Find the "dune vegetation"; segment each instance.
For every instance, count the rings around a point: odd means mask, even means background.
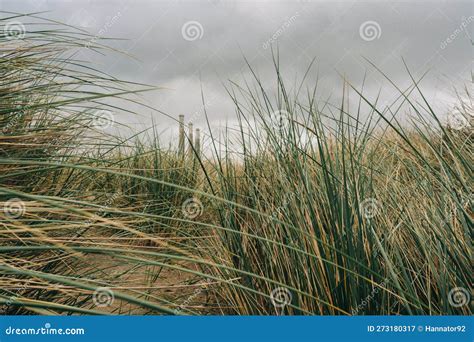
[[[29,25],[39,18],[4,14],[0,24],[0,306],[2,314],[104,314],[293,315],[409,315],[470,314],[472,198],[473,180],[472,95],[467,87],[460,92],[456,129],[445,123],[445,114],[436,112],[425,98],[420,81],[406,68],[412,84],[408,89],[393,88],[400,94],[397,102],[384,106],[366,96],[363,88],[345,82],[339,107],[318,100],[318,86],[288,89],[280,75],[278,56],[274,53],[275,85],[270,94],[249,64],[254,79],[245,84],[231,83],[227,89],[239,122],[222,141],[208,129],[202,153],[180,154],[177,149],[162,146],[155,126],[125,139],[100,128],[110,123],[109,114],[136,106],[141,91],[161,91],[155,87],[119,80],[98,70],[95,66],[75,58],[79,48],[114,55],[99,40],[79,30],[42,19],[42,25]],[[6,29],[11,22],[22,22],[27,32],[14,32]],[[358,106],[349,105],[348,94],[357,97]]]

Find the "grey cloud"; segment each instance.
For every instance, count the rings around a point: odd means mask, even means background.
[[[190,117],[201,109],[200,87],[212,98],[208,114],[215,122],[233,118],[234,109],[221,84],[230,78],[239,80],[248,75],[243,56],[247,58],[268,85],[274,80],[269,43],[278,48],[286,81],[292,83],[296,75],[302,77],[313,57],[318,61],[309,81],[315,80],[317,69],[322,80],[322,95],[327,96],[332,89],[340,93],[340,73],[356,84],[360,84],[365,73],[369,71],[366,89],[374,94],[382,87],[390,90],[383,92],[390,98],[396,95],[379,74],[374,72],[363,57],[367,57],[403,86],[408,85],[409,79],[402,62],[402,56],[417,76],[429,69],[430,73],[423,84],[430,98],[447,100],[452,97],[451,86],[469,82],[471,55],[469,34],[472,30],[472,20],[447,44],[447,39],[473,15],[471,2],[465,1],[306,1],[230,1],[218,0],[184,1],[80,1],[64,0],[12,1],[0,0],[2,9],[20,12],[46,10],[52,11],[44,16],[77,25],[84,25],[92,34],[128,39],[109,43],[135,56],[138,61],[122,56],[96,56],[84,50],[83,57],[99,63],[109,72],[121,78],[162,86],[168,89],[147,96],[146,100],[155,107],[174,116],[183,113]],[[203,27],[202,38],[191,41],[182,38],[182,26],[188,21],[196,21]],[[374,39],[360,36],[360,26],[366,22],[376,22],[380,30]],[[196,122],[203,124],[203,115],[194,115]],[[171,122],[161,118],[164,126]]]

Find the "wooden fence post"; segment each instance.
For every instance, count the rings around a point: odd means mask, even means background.
[[[185,138],[184,121],[184,115],[179,115],[179,133],[178,152],[181,157],[185,156],[184,155]]]
[[[191,122],[189,122],[188,127],[189,136],[188,137],[189,144],[188,149],[188,154],[189,158],[192,158],[194,153],[193,150],[193,123]]]
[[[201,145],[200,138],[200,129],[198,128],[196,128],[195,133],[196,133],[195,140],[195,145],[194,147],[196,151],[196,154],[197,158],[200,158],[200,154],[201,148],[200,143]]]

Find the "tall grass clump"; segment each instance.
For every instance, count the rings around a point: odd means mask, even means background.
[[[128,259],[127,251],[133,252],[135,247],[155,243],[168,250],[156,235],[148,235],[146,231],[155,231],[168,226],[163,217],[156,214],[160,205],[167,205],[180,194],[167,192],[167,203],[148,194],[152,190],[157,194],[161,183],[145,183],[144,178],[159,177],[160,168],[167,178],[172,177],[169,166],[173,159],[157,147],[143,151],[139,142],[121,138],[108,132],[120,112],[131,114],[126,108],[117,108],[114,101],[136,101],[133,95],[153,88],[118,80],[97,70],[86,62],[77,58],[83,52],[100,51],[105,49],[95,38],[83,32],[34,16],[3,13],[0,22],[0,90],[0,246],[0,302],[3,313],[97,313],[103,312],[130,313],[134,311],[172,313],[172,309],[162,306],[168,300],[150,294],[146,284],[126,293],[107,289],[116,286],[126,290],[135,279],[128,273],[139,272],[145,283],[156,277],[158,267],[138,258]],[[116,299],[114,306],[104,308],[96,301],[111,294],[106,300]],[[152,173],[139,170],[151,160],[153,165]],[[172,181],[183,181],[185,175],[177,170]],[[9,31],[13,24],[20,28],[19,32]],[[154,260],[169,259],[153,255]],[[164,214],[171,217],[168,207]]]
[[[226,140],[229,152],[237,144],[239,152],[226,154],[215,167],[219,186],[216,192],[225,199],[245,207],[218,205],[219,222],[227,230],[217,232],[223,252],[216,253],[216,261],[226,254],[228,263],[234,268],[245,271],[240,277],[240,284],[274,296],[273,300],[234,287],[225,297],[238,308],[235,313],[254,314],[427,314],[470,313],[469,303],[459,307],[450,303],[459,287],[470,293],[470,271],[472,215],[472,128],[469,123],[472,118],[472,102],[460,102],[458,114],[465,126],[457,129],[445,126],[444,119],[431,108],[417,82],[407,68],[407,76],[412,78],[413,86],[403,91],[393,84],[400,95],[395,102],[384,108],[367,98],[363,91],[346,82],[339,107],[318,103],[315,89],[289,91],[282,80],[278,60],[274,60],[277,79],[269,92],[250,67],[255,82],[245,82],[245,88],[234,83],[229,90],[241,123],[240,133]],[[239,276],[239,272],[225,270],[221,277]],[[351,105],[348,100],[349,94],[357,96],[359,100]],[[462,99],[472,99],[467,89]]]
[[[133,115],[125,106],[130,102],[137,103],[136,93],[153,89],[148,86],[117,80],[77,58],[82,50],[108,52],[96,39],[84,32],[31,15],[1,14],[0,32],[13,21],[24,24],[25,32],[20,38],[0,34],[0,206],[0,308],[6,314],[293,314],[325,314],[469,314],[472,207],[472,96],[468,89],[462,92],[457,110],[463,128],[446,125],[442,114],[437,113],[423,95],[419,79],[406,70],[413,85],[403,90],[387,78],[399,95],[395,102],[384,107],[345,80],[339,105],[319,100],[317,87],[307,87],[304,79],[298,87],[290,88],[284,83],[278,59],[274,58],[275,84],[265,86],[249,64],[252,80],[230,83],[226,89],[237,113],[238,127],[229,127],[222,142],[211,128],[207,134],[207,149],[191,161],[171,149],[163,149],[155,125],[126,139],[109,129],[121,112]]]

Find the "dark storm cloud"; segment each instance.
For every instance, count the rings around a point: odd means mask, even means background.
[[[271,85],[274,79],[270,48],[278,46],[281,66],[286,80],[292,85],[295,78],[302,77],[312,59],[316,58],[315,70],[309,78],[314,81],[318,70],[322,86],[321,96],[326,96],[334,89],[336,98],[340,92],[340,73],[357,86],[361,83],[364,73],[369,72],[366,83],[366,90],[375,94],[382,86],[384,95],[389,99],[397,96],[380,74],[373,71],[363,57],[367,57],[403,87],[409,86],[409,78],[401,59],[402,56],[416,76],[431,70],[423,85],[429,97],[447,102],[452,94],[451,87],[469,81],[471,56],[469,35],[472,31],[472,4],[467,1],[409,1],[405,2],[383,1],[230,1],[218,0],[184,1],[92,1],[44,0],[10,1],[0,0],[2,10],[21,12],[49,10],[44,16],[85,28],[98,37],[115,37],[128,39],[109,43],[136,57],[137,61],[121,56],[97,56],[84,49],[81,57],[92,60],[117,77],[167,87],[145,98],[155,107],[175,117],[182,112],[199,124],[204,121],[201,111],[201,84],[207,96],[210,116],[214,122],[232,120],[234,112],[232,104],[221,85],[229,79],[242,80],[248,73],[243,56],[247,58],[266,84]],[[170,122],[163,118],[164,127]],[[123,118],[130,123],[132,118]]]

